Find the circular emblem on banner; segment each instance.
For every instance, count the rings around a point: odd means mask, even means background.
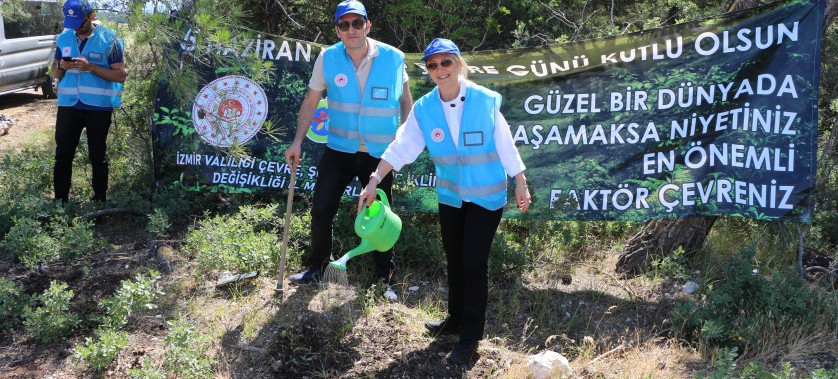
[[[431,131],[431,137],[434,142],[441,142],[444,138],[445,136],[445,132],[440,128],[436,128]]]
[[[348,78],[346,74],[341,73],[337,75],[336,75],[334,80],[335,84],[339,87],[343,87],[347,85],[348,83]]]
[[[253,138],[260,129],[267,116],[268,110],[267,97],[262,87],[248,78],[236,75],[232,75],[215,79],[200,90],[193,104],[192,116],[196,130],[203,140],[214,146],[221,147],[228,147],[234,144],[243,144]]]
[[[326,143],[328,138],[329,130],[329,124],[328,103],[327,99],[323,99],[319,102],[309,129],[307,133],[307,138],[316,143]]]

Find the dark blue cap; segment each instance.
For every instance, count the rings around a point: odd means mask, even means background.
[[[450,40],[442,38],[436,38],[428,45],[424,52],[424,55],[421,60],[425,61],[431,56],[435,54],[442,53],[450,53],[459,56],[461,55],[460,51],[456,45]]]
[[[336,24],[341,17],[347,14],[357,14],[363,16],[366,20],[367,14],[366,10],[364,6],[361,2],[354,0],[346,0],[338,4],[335,15],[335,22]]]
[[[63,6],[64,20],[63,24],[65,28],[73,29],[77,29],[81,27],[85,19],[93,10],[90,4],[87,0],[67,0]]]

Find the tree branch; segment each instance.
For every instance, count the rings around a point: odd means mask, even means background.
[[[303,26],[294,20],[288,13],[283,5],[279,0],[274,1],[278,4],[282,11],[284,15],[290,19],[297,28],[303,28]]]

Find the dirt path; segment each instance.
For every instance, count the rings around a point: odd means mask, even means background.
[[[19,149],[28,146],[52,143],[57,104],[55,99],[44,99],[40,91],[28,90],[11,94],[0,96],[0,113],[13,118],[15,121],[6,135],[0,136],[0,155],[5,152]]]

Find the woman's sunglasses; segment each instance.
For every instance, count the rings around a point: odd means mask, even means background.
[[[366,20],[362,18],[357,18],[351,21],[343,21],[338,23],[337,25],[340,31],[345,32],[349,30],[350,25],[356,30],[361,30],[366,24]]]
[[[428,71],[434,71],[440,66],[444,68],[448,68],[449,67],[454,63],[453,59],[447,58],[449,59],[444,59],[437,63],[438,62],[432,62],[426,63],[426,67]]]

